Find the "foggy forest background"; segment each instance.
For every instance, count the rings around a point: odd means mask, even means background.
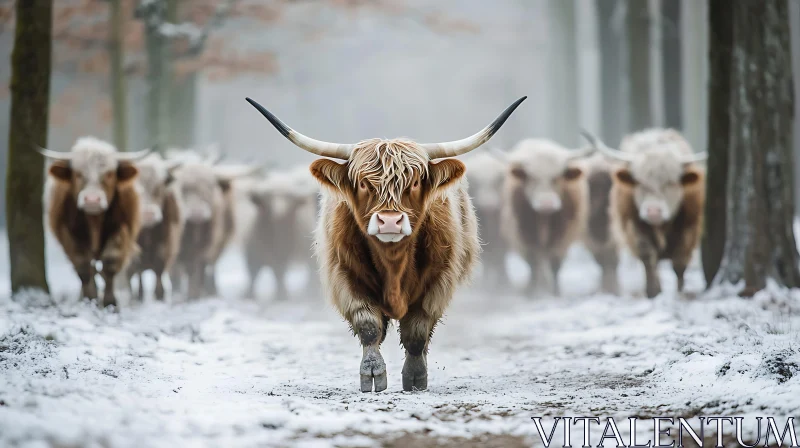
[[[353,0],[59,0],[52,3],[52,67],[46,146],[66,151],[79,136],[94,135],[114,142],[121,150],[136,150],[155,145],[198,148],[218,143],[228,159],[265,163],[277,168],[310,162],[314,158],[294,149],[243,101],[245,96],[256,98],[297,129],[325,140],[351,142],[376,136],[438,141],[460,137],[522,94],[531,98],[490,144],[506,149],[525,137],[549,137],[568,147],[583,145],[578,130],[590,129],[613,146],[624,134],[648,127],[674,127],[684,133],[696,151],[709,150],[709,206],[713,241],[704,240],[703,253],[712,255],[710,281],[718,270],[724,247],[729,254],[746,253],[763,285],[764,272],[788,286],[800,286],[797,251],[781,252],[782,247],[795,247],[790,222],[800,196],[794,189],[800,140],[791,136],[800,130],[796,97],[800,59],[800,2],[780,0],[760,4],[717,0],[499,0],[495,1]],[[735,194],[729,181],[745,166],[748,159],[769,178],[779,178],[779,191],[768,185],[757,186],[755,195],[764,198],[788,197],[793,207],[773,200],[726,207],[725,198]],[[10,59],[15,35],[14,1],[0,2],[0,58]],[[0,86],[0,135],[10,135],[10,92],[8,80]],[[764,244],[724,232],[735,217],[748,217],[746,233],[772,235]],[[5,175],[13,133],[10,139],[0,139],[0,175]],[[747,276],[748,267],[725,267],[731,283]],[[10,80],[12,64],[1,64],[0,79]],[[752,248],[766,246],[753,258]],[[34,155],[19,158],[33,164]],[[787,174],[780,165],[794,166]],[[753,75],[746,67],[760,67]],[[719,125],[710,133],[709,122]]]

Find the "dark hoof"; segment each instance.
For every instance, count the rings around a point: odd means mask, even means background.
[[[379,352],[374,351],[366,353],[362,359],[360,370],[360,386],[362,392],[372,392],[374,387],[374,392],[379,392],[384,391],[387,387],[387,378],[385,362]]]
[[[426,362],[423,356],[407,356],[402,372],[403,391],[426,390],[427,388],[427,369]]]

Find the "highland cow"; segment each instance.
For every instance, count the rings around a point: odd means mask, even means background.
[[[524,99],[520,99],[507,109],[491,124],[476,134],[459,141],[434,144],[420,144],[408,139],[372,139],[353,144],[335,144],[312,139],[293,130],[256,102],[248,98],[249,102],[273,124],[277,130],[298,147],[317,155],[343,160],[319,159],[311,163],[310,170],[323,186],[318,224],[315,233],[315,249],[320,265],[323,287],[340,313],[361,341],[363,352],[360,373],[361,392],[381,391],[387,388],[386,366],[379,349],[385,337],[390,318],[399,320],[400,340],[407,353],[402,373],[403,390],[427,389],[427,354],[432,333],[452,298],[456,288],[468,280],[480,253],[476,216],[467,189],[464,163],[452,157],[467,153],[489,140]]]

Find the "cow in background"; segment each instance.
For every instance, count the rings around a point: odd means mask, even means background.
[[[169,272],[178,254],[184,226],[184,220],[180,187],[175,181],[173,173],[183,162],[179,160],[165,160],[158,154],[151,154],[136,164],[139,172],[136,182],[136,187],[141,199],[141,229],[138,240],[141,251],[128,268],[128,285],[130,289],[133,276],[139,276],[138,299],[142,300],[145,293],[142,278],[143,271],[152,270],[156,276],[155,299],[164,300],[164,290],[162,279],[164,272]]]
[[[505,269],[505,259],[507,248],[500,231],[500,220],[502,201],[502,193],[506,167],[505,163],[492,153],[483,151],[470,154],[464,161],[467,170],[468,188],[469,193],[475,206],[482,248],[481,262],[483,273],[483,286],[492,290],[505,285],[506,276]]]
[[[547,139],[527,139],[520,142],[504,157],[508,166],[505,178],[502,220],[502,233],[509,246],[517,250],[530,266],[531,272],[528,288],[531,292],[544,286],[548,286],[545,290],[556,295],[560,294],[558,275],[564,258],[570,246],[581,238],[585,229],[588,212],[588,184],[578,161],[592,153],[594,149],[570,150]]]
[[[644,265],[646,278],[646,294],[650,299],[662,292],[657,269],[658,260],[665,259],[671,260],[678,284],[678,291],[682,293],[684,286],[684,273],[700,240],[705,198],[705,168],[699,164],[707,158],[707,153],[694,153],[687,140],[675,129],[651,128],[624,137],[618,150],[610,148],[589,133],[584,133],[598,150],[621,163],[621,167],[615,170],[610,198],[613,225],[621,240]]]
[[[601,291],[610,294],[619,294],[617,272],[619,261],[620,242],[617,233],[612,230],[612,211],[610,205],[610,196],[613,183],[613,172],[615,168],[615,164],[602,154],[596,154],[584,160],[583,166],[588,185],[589,199],[589,207],[586,230],[583,240],[584,244],[601,268]]]
[[[91,299],[98,298],[95,276],[97,272],[96,262],[102,262],[101,276],[106,284],[101,306],[118,305],[114,290],[115,278],[128,264],[138,251],[136,242],[140,229],[140,199],[134,184],[138,171],[134,163],[148,154],[149,150],[127,153],[118,152],[114,146],[109,143],[93,137],[83,137],[78,139],[69,152],[60,152],[39,148],[41,154],[53,160],[48,171],[50,180],[46,199],[49,228],[64,250],[80,278],[82,296]]]
[[[289,297],[284,280],[291,262],[301,262],[309,268],[309,292],[318,290],[319,280],[311,246],[313,230],[316,222],[319,186],[306,165],[287,171],[272,171],[264,178],[249,184],[244,192],[256,211],[254,221],[245,237],[245,254],[250,275],[250,285],[247,297],[255,297],[254,287],[259,273],[263,267],[271,267],[276,279],[276,298],[283,299]]]

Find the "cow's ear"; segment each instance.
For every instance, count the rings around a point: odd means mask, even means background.
[[[49,169],[49,174],[53,177],[58,180],[67,182],[71,180],[72,174],[72,170],[68,162],[59,162],[61,161],[52,163]]]
[[[615,175],[617,179],[620,183],[632,186],[636,184],[636,181],[628,169],[622,168],[616,171]]]
[[[459,180],[466,173],[466,167],[462,161],[456,159],[449,158],[436,161],[429,162],[429,169],[431,173],[431,181],[433,189],[446,187]]]
[[[567,167],[563,175],[566,180],[574,180],[580,178],[583,173],[581,169],[577,167]]]
[[[687,186],[692,185],[698,182],[700,178],[699,174],[694,171],[688,171],[682,175],[680,181],[683,186]]]
[[[255,205],[260,207],[263,203],[261,195],[255,192],[249,192],[247,195],[248,200]]]
[[[133,180],[138,174],[138,170],[133,163],[125,162],[120,162],[117,171],[117,178],[119,182],[125,182]]]
[[[165,185],[169,185],[173,183],[176,179],[173,173],[180,168],[183,162],[181,161],[177,161],[171,163],[167,165],[167,170],[166,168],[167,175],[165,181]]]
[[[340,189],[346,184],[347,174],[347,167],[345,163],[341,163],[328,159],[317,159],[310,165],[309,169],[312,175],[322,184],[331,188]]]

